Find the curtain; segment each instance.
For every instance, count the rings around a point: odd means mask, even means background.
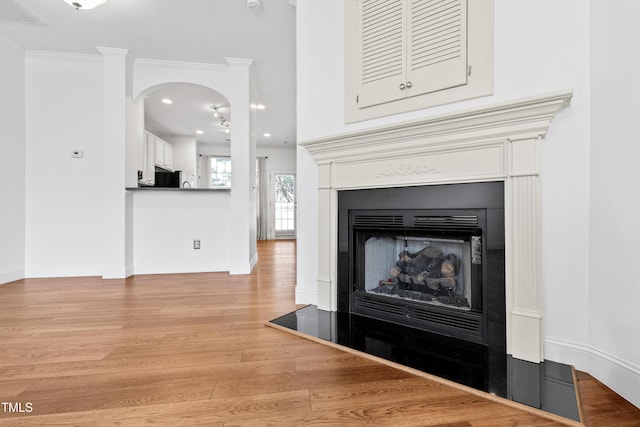
[[[258,193],[257,202],[258,206],[257,213],[257,240],[269,240],[269,199],[268,195],[269,183],[267,171],[267,157],[257,157],[258,169],[257,173],[258,179]]]

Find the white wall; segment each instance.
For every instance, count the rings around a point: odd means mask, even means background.
[[[26,245],[26,273],[28,277],[94,275],[102,274],[103,261],[102,202],[104,171],[102,166],[103,124],[103,76],[101,57],[53,54],[27,53],[26,62]],[[82,159],[71,158],[71,150],[81,150],[85,153]]]
[[[198,155],[223,156],[231,156],[230,145],[219,145],[198,143],[197,150]]]
[[[231,231],[230,194],[226,191],[133,191],[134,219],[134,274],[174,273],[218,271],[229,271],[231,260]],[[193,239],[201,240],[201,250],[193,250]]]
[[[638,243],[640,239],[640,229],[637,224],[640,210],[638,168],[640,157],[640,146],[637,141],[640,130],[640,86],[634,83],[640,62],[636,55],[630,55],[626,49],[630,41],[640,39],[640,29],[634,21],[640,14],[640,4],[633,0],[618,1],[613,9],[608,1],[591,1],[591,20],[592,24],[591,43],[592,102],[591,107],[590,218],[589,293],[589,371],[602,382],[615,385],[614,389],[640,407],[640,322],[637,317],[640,288],[633,266],[637,261]]]
[[[264,147],[257,147],[257,156],[261,157],[265,156],[268,157],[267,162],[267,167],[271,170],[283,170],[296,171],[296,145],[289,146],[286,148]]]
[[[0,284],[22,279],[25,275],[24,267],[25,263],[25,169],[26,165],[25,152],[25,106],[24,51],[11,43],[0,36],[0,97],[0,128],[2,132],[0,137],[0,196],[2,207],[0,211]]]

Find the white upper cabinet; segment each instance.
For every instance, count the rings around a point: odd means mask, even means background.
[[[467,0],[450,0],[430,1],[412,0],[409,5],[407,31],[407,47],[406,90],[407,96],[414,96],[467,84]]]
[[[165,142],[159,138],[155,138],[155,155],[156,153],[155,162],[157,166],[164,167],[165,165]]]
[[[165,161],[165,165],[167,169],[173,170],[174,169],[173,158],[173,145],[169,144],[170,143],[165,142],[164,151]]]
[[[173,171],[173,146],[169,143],[155,136],[155,165],[163,169]]]
[[[360,45],[361,53],[359,104],[360,108],[449,88],[467,83],[466,0],[362,0],[359,4],[361,35]]]
[[[346,122],[350,122],[399,113],[491,94],[493,89],[493,0],[346,0],[345,5]]]
[[[406,83],[406,23],[405,0],[364,0],[359,2],[360,52],[361,63],[359,65],[360,77],[359,106],[369,106],[405,97],[405,91],[398,88]]]

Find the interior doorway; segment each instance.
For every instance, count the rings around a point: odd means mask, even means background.
[[[274,220],[273,228],[276,239],[290,239],[296,237],[296,177],[295,172],[289,171],[272,171],[272,199],[273,213],[272,217]]]

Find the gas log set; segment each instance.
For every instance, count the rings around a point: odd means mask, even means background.
[[[377,288],[372,288],[370,292],[395,296],[422,301],[467,308],[471,307],[465,295],[456,295],[457,277],[460,267],[460,261],[456,255],[452,254],[444,255],[442,251],[434,246],[427,246],[415,253],[410,253],[406,248],[398,256],[398,260],[389,272],[390,276],[387,280],[379,280]]]

